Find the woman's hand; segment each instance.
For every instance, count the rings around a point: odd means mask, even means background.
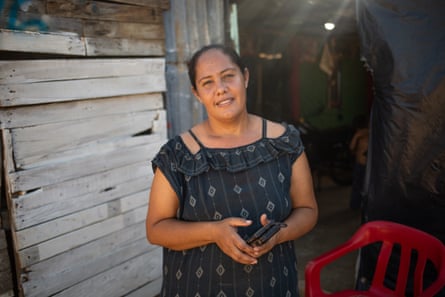
[[[252,255],[256,258],[258,258],[267,253],[278,243],[276,235],[278,234],[274,234],[271,238],[261,245],[253,247],[253,253]],[[266,214],[262,214],[260,218],[260,221],[262,225],[263,226],[267,225],[270,221],[267,217],[267,215]]]
[[[257,260],[255,256],[254,247],[249,245],[241,238],[237,232],[237,227],[245,227],[251,225],[252,221],[239,218],[231,217],[214,223],[213,231],[213,235],[214,241],[219,248],[227,255],[237,262],[244,264],[256,264]]]

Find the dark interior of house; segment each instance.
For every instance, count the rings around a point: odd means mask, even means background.
[[[359,120],[368,116],[372,99],[371,77],[360,58],[359,36],[357,31],[354,1],[325,1],[309,0],[293,1],[287,0],[273,1],[252,1],[240,0],[237,4],[239,51],[250,73],[250,79],[248,93],[248,107],[250,111],[276,121],[291,123],[301,128],[311,161],[312,167],[323,173],[328,173],[342,185],[351,183],[351,163],[348,146]],[[334,162],[336,168],[331,167]],[[329,28],[329,24],[335,28]]]

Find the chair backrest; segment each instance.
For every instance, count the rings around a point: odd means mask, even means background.
[[[405,296],[411,261],[415,260],[413,288],[414,296],[434,296],[445,284],[445,246],[440,240],[429,234],[417,229],[397,223],[385,221],[371,221],[361,226],[357,232],[345,243],[309,262],[306,268],[306,296],[329,296],[329,294],[324,294],[320,287],[320,274],[322,267],[347,253],[373,243],[382,243],[371,286],[368,293],[372,296]],[[394,290],[385,286],[384,282],[388,264],[393,250],[396,245],[400,252],[400,258],[396,282]],[[434,265],[438,273],[436,280],[427,288],[423,289],[423,276],[428,260]],[[413,260],[413,254],[416,254]]]

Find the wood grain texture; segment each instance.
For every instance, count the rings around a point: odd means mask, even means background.
[[[99,239],[90,242],[86,244],[72,249],[59,255],[29,266],[28,272],[23,272],[22,277],[27,280],[23,285],[26,296],[48,296],[55,293],[72,286],[81,281],[85,281],[94,276],[105,272],[110,269],[144,253],[150,253],[159,247],[148,244],[145,238],[145,224],[141,222],[129,226],[119,231],[106,235]],[[106,296],[100,294],[97,296]]]
[[[35,105],[29,106],[11,107],[7,109],[0,109],[0,127],[6,129],[19,128],[57,123],[64,121],[82,121],[88,119],[97,117],[140,112],[144,111],[157,110],[160,117],[162,112],[163,104],[162,94],[158,93],[145,93],[141,94],[127,95],[113,97],[97,98],[91,100],[87,100],[64,102],[55,103],[50,105]]]
[[[164,72],[165,62],[163,58],[126,58],[118,59],[102,58],[100,59],[59,59],[25,60],[0,61],[0,85],[15,84],[26,84],[40,82],[53,82],[73,80],[120,77],[134,77],[155,74],[162,76]]]
[[[23,103],[0,110],[5,180],[14,247],[15,263],[18,272],[19,288],[24,296],[47,296],[60,293],[68,296],[82,294],[91,286],[91,279],[118,278],[127,281],[126,269],[130,269],[132,277],[128,284],[113,282],[111,296],[137,291],[148,296],[155,296],[159,291],[161,270],[159,256],[160,248],[149,245],[145,237],[144,224],[151,181],[153,176],[150,161],[167,138],[166,117],[161,90],[165,89],[164,60],[149,58],[118,59],[0,61],[0,87],[28,88],[35,85],[34,92],[39,92],[40,85],[42,94],[57,93],[66,95],[70,93],[84,94],[85,99],[35,103],[27,102],[29,95],[23,95]],[[107,79],[111,85],[104,96],[95,98],[92,90],[78,89],[84,87],[82,81],[95,81],[97,90],[108,88]],[[141,90],[134,86],[135,81],[142,86],[159,81],[160,90]],[[103,255],[92,261],[85,246],[94,245]],[[120,93],[119,83],[123,78],[132,89]],[[136,225],[138,234],[129,239],[123,234]],[[77,253],[67,267],[53,261],[68,261],[73,253]],[[154,265],[147,273],[140,269]],[[85,273],[84,267],[88,267],[89,272]]]
[[[123,59],[65,60],[21,61],[13,62],[9,61],[1,62],[0,66],[3,74],[0,80],[0,106],[11,106],[28,105],[68,101],[149,93],[158,93],[166,90],[165,79],[163,69],[165,61],[161,58],[156,59]]]
[[[146,23],[161,22],[162,18],[161,17],[162,11],[160,7],[154,6],[150,7],[144,6],[126,5],[122,3],[115,3],[108,1],[92,1],[70,0],[47,0],[46,13],[50,15],[62,16],[72,18],[86,19],[105,20],[128,22],[135,22]]]
[[[0,297],[12,296],[12,287],[5,288],[7,277],[16,277],[20,296],[155,296],[160,292],[162,249],[147,242],[145,228],[148,198],[153,175],[150,161],[167,139],[167,122],[163,94],[166,90],[165,71],[165,35],[163,23],[163,12],[170,7],[168,0],[117,0],[113,1],[55,0],[32,0],[22,3],[12,0],[4,0],[0,15],[0,51],[16,52],[18,56],[29,56],[33,59],[0,61],[0,122],[3,182],[1,186],[6,198],[16,274],[11,276],[11,269],[5,271],[5,241],[0,232]]]
[[[26,32],[14,30],[0,29],[0,50],[7,51],[27,52],[31,50],[35,53],[43,53],[58,54],[82,56],[86,56],[86,47],[84,41],[76,33],[54,33],[32,32]]]

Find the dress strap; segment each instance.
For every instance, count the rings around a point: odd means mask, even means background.
[[[262,137],[263,139],[267,138],[267,121],[264,117],[262,120]]]
[[[190,128],[188,131],[190,134],[198,144],[199,145],[201,149],[205,149],[205,147],[200,141],[197,137],[192,131]]]

